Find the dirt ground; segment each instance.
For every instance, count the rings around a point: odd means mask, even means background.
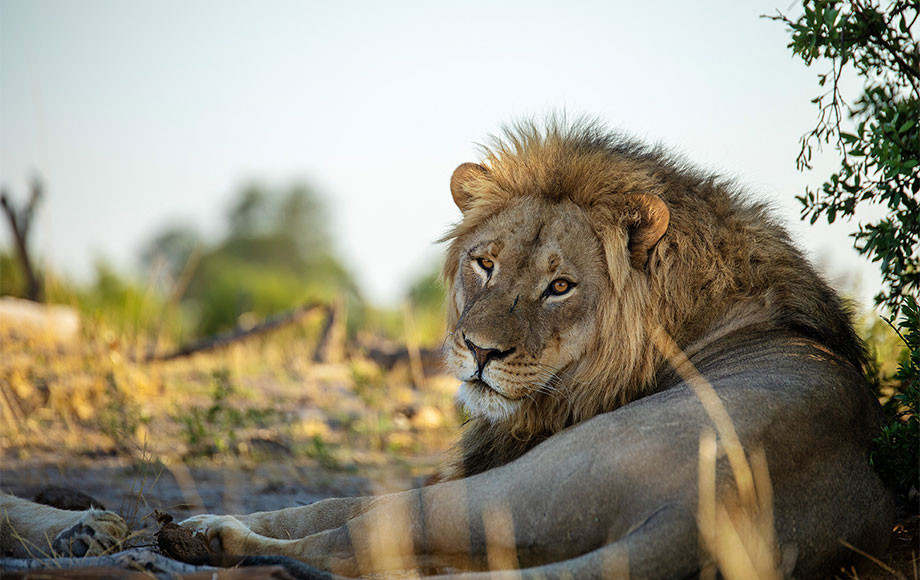
[[[301,460],[288,456],[261,458],[257,461],[234,458],[167,465],[161,462],[139,462],[116,456],[105,457],[40,455],[21,460],[7,450],[0,455],[0,490],[34,501],[39,493],[52,487],[85,493],[103,506],[122,515],[133,529],[140,533],[131,544],[139,547],[151,542],[151,534],[156,531],[156,511],[168,513],[178,521],[198,513],[249,513],[309,504],[325,498],[364,495],[396,491],[419,485],[424,473],[432,472],[438,457],[406,463],[369,467],[358,473],[354,470],[332,470],[319,466],[313,460]]]
[[[161,510],[182,518],[195,513],[246,513],[308,504],[327,497],[364,495],[411,486],[414,480],[403,466],[375,468],[373,474],[359,475],[343,471],[332,471],[287,457],[262,460],[257,463],[237,460],[201,462],[197,465],[152,463],[135,463],[123,458],[39,457],[21,460],[3,454],[0,488],[17,496],[30,499],[47,487],[60,487],[81,491],[123,515]],[[383,483],[372,481],[369,477],[383,477]]]

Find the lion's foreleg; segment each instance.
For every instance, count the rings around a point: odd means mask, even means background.
[[[67,512],[32,503],[13,496],[0,494],[0,549],[5,553],[11,553],[17,557],[50,556],[53,538],[60,532],[76,523],[76,512]]]
[[[374,497],[356,497],[325,499],[309,505],[264,512],[258,512],[234,517],[255,533],[264,537],[287,540],[301,538],[327,530],[339,527],[365,511],[373,503]],[[198,518],[206,518],[212,516],[197,516],[187,520],[190,524]]]
[[[183,525],[204,533],[210,539],[219,538],[223,551],[238,555],[284,555],[330,571],[348,576],[373,571],[436,566],[467,567],[470,549],[470,529],[466,523],[468,510],[462,483],[452,483],[362,500],[330,502],[316,505],[316,509],[304,511],[300,508],[238,518],[230,516],[197,516],[185,521]],[[328,524],[336,518],[348,518],[342,525],[297,539],[273,538],[257,533],[259,526],[275,526],[274,533],[288,517],[298,515],[298,511],[315,525]]]
[[[523,547],[514,545],[514,532],[502,534],[500,513],[492,515],[494,522],[468,523],[469,505],[478,503],[476,497],[465,500],[458,490],[436,486],[439,490],[426,499],[425,494],[430,488],[380,497],[374,507],[342,526],[296,540],[282,540],[258,535],[234,518],[226,516],[214,520],[206,531],[209,538],[219,538],[224,551],[239,555],[284,555],[343,576],[355,576],[374,572],[448,567],[460,569],[492,568],[493,572],[471,572],[463,578],[497,580],[506,578],[531,579],[580,578],[588,579],[669,578],[690,576],[700,568],[695,519],[686,506],[664,505],[623,537],[586,553],[553,563],[504,573],[494,570],[518,567],[519,561],[515,552]],[[661,558],[661,546],[667,546],[670,557]],[[572,542],[556,534],[555,542]],[[546,548],[564,554],[565,550]]]
[[[195,517],[185,521],[181,524],[204,535],[208,541],[219,540],[220,548],[224,553],[240,556],[267,556],[276,555],[285,556],[305,562],[319,568],[332,571],[349,576],[357,575],[357,566],[345,526],[321,532],[299,539],[281,539],[264,536],[255,532],[240,520],[233,516],[219,516],[209,515]]]
[[[421,568],[428,569],[447,567],[466,570],[515,568],[523,564],[520,578],[669,578],[690,576],[699,569],[697,524],[692,508],[678,502],[650,506],[651,511],[639,510],[626,534],[595,549],[590,548],[597,530],[582,530],[574,537],[563,533],[556,522],[532,515],[541,513],[544,505],[533,501],[512,483],[528,470],[499,469],[471,478],[381,497],[366,511],[341,528],[303,539],[296,554],[286,554],[343,575]],[[660,546],[668,546],[669,558],[661,558]],[[536,567],[532,563],[557,559],[556,563]],[[608,485],[603,493],[613,493],[613,487]],[[334,555],[335,561],[325,558],[326,554]],[[348,567],[335,568],[347,562]]]

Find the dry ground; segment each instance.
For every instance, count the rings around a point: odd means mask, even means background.
[[[178,518],[201,512],[234,513],[283,508],[331,497],[387,492],[410,487],[433,473],[456,430],[458,419],[452,399],[453,382],[445,376],[419,376],[415,385],[405,363],[386,372],[356,352],[341,364],[311,364],[312,342],[303,329],[288,329],[214,352],[168,362],[136,363],[140,356],[106,331],[85,331],[78,342],[63,342],[56,337],[0,324],[0,489],[30,499],[47,486],[59,486],[85,492],[141,527],[152,527],[154,510],[166,511]]]

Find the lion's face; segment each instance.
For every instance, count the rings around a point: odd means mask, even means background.
[[[450,331],[446,346],[448,367],[462,383],[458,398],[472,414],[495,421],[508,420],[526,401],[544,397],[566,397],[560,385],[571,388],[568,378],[594,338],[598,304],[604,288],[608,285],[602,248],[583,210],[569,201],[551,202],[525,196],[494,215],[473,231],[457,240],[461,256],[452,289],[459,314],[457,324]]]

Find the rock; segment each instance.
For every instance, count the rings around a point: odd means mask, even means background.
[[[81,324],[79,315],[73,307],[59,305],[49,305],[12,297],[5,296],[0,298],[0,319],[2,325],[19,330],[26,330],[45,335],[61,343],[69,343],[75,341],[79,335]]]
[[[174,523],[171,515],[157,512],[157,520],[161,529],[155,534],[159,548],[165,555],[181,562],[193,564],[199,564],[208,560],[209,552],[208,545],[200,535],[193,534],[190,530],[181,527]]]

